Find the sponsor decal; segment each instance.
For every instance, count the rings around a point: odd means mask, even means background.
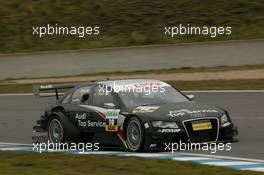
[[[40,88],[42,89],[53,88],[53,86],[51,85],[41,85]]]
[[[123,115],[119,115],[118,118],[119,116],[118,120],[119,124],[118,124],[120,127],[117,133],[117,135],[126,148],[127,148],[127,145],[125,141],[125,135],[123,131],[122,130],[123,125],[125,118]],[[106,116],[105,118],[105,111],[107,111],[103,108],[89,105],[79,105],[81,106],[89,109],[94,111],[99,114],[99,116],[105,120]],[[105,127],[105,122],[104,125],[103,127]]]
[[[93,128],[94,127],[105,127],[105,122],[99,121],[94,121],[88,120],[86,121],[78,120],[78,125],[83,128],[89,127]]]
[[[193,132],[194,131],[204,130],[213,129],[212,125],[210,121],[202,123],[192,123]]]
[[[145,123],[144,126],[146,129],[149,128],[149,124],[147,123]]]
[[[84,120],[86,120],[86,116],[87,118],[86,113],[81,114],[77,113],[75,117],[75,119]]]
[[[86,121],[78,120],[78,123],[79,127],[85,128],[88,127],[105,127],[105,122],[99,121],[94,121],[88,120]]]
[[[105,122],[99,121],[95,121],[87,120],[87,114],[85,113],[77,113],[75,117],[76,121],[77,120],[79,127],[85,128],[88,127],[105,127]]]
[[[155,82],[147,82],[145,83],[136,83],[132,85],[136,88],[153,87],[159,87],[166,86],[166,84],[165,83]]]
[[[181,129],[159,129],[158,132],[163,133],[177,133],[181,131]]]
[[[88,120],[87,122],[87,126],[90,127],[105,127],[105,122],[99,121],[94,121]]]
[[[213,109],[208,109],[196,110],[180,109],[182,110],[169,111],[169,114],[168,115],[172,117],[184,116],[186,114],[190,114],[194,117],[204,117],[205,115],[205,113],[218,113],[218,111]]]
[[[106,117],[105,118],[106,123],[105,126],[105,130],[109,132],[118,132],[119,129],[118,124],[118,118],[120,110],[116,110],[110,109],[106,111],[105,114]]]
[[[133,110],[133,113],[140,113],[149,112],[153,112],[159,108],[159,106],[139,106]]]

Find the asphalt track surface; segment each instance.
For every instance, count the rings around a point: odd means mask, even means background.
[[[263,126],[264,122],[264,109],[263,107],[264,91],[257,92],[253,91],[254,92],[187,92],[195,95],[196,101],[212,104],[219,105],[223,107],[229,111],[235,124],[239,127],[240,135],[239,134],[240,142],[232,144],[232,150],[229,152],[217,152],[216,155],[227,156],[241,157],[255,159],[260,159],[264,160],[264,130]],[[32,130],[32,126],[39,117],[43,110],[48,104],[53,102],[54,98],[43,98],[39,99],[29,95],[18,95],[12,96],[0,95],[0,142],[27,143],[31,143]],[[206,154],[209,152],[201,152]],[[200,151],[195,153],[201,153]]]
[[[190,44],[170,45],[122,48],[85,50],[81,51],[74,51],[52,52],[28,54],[6,55],[0,55],[0,79],[12,78],[31,77],[61,76],[87,73],[142,70],[187,67],[199,67],[203,66],[208,67],[212,66],[231,65],[260,64],[264,64],[264,40],[255,41],[230,42],[196,43]]]

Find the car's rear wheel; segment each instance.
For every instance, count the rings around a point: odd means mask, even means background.
[[[51,116],[50,117],[47,127],[48,138],[50,142],[56,143],[60,143],[79,142],[81,138],[82,140],[81,134],[77,127],[65,116],[63,112],[53,112],[55,113]]]
[[[55,143],[60,143],[65,141],[65,134],[63,124],[57,117],[52,118],[49,122],[48,127],[48,137],[50,142]]]
[[[136,117],[132,117],[128,122],[127,124],[126,135],[126,142],[129,149],[130,150],[135,152],[140,151],[143,149],[145,133],[144,130],[144,128],[141,121],[137,118]]]

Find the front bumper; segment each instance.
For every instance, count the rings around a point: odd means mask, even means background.
[[[145,139],[146,143],[145,148],[146,148],[150,145],[157,145],[157,147],[162,146],[164,146],[165,143],[168,143],[191,142],[189,136],[184,128],[182,128],[180,132],[174,133],[160,133],[151,129],[149,129],[146,133],[146,137]],[[224,127],[220,127],[219,130],[217,138],[217,140],[212,141],[208,141],[208,143],[212,142],[223,143],[231,143],[239,141],[238,136],[238,128],[231,123],[229,126]],[[199,142],[201,143],[203,143],[204,142]],[[197,143],[199,143],[198,142],[194,142]]]
[[[229,142],[233,143],[234,142],[238,142],[239,140],[238,136],[239,134],[238,127],[232,124],[231,125],[223,128],[220,128],[219,132],[218,141],[219,142]]]

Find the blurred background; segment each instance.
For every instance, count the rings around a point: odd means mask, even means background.
[[[35,51],[60,50],[80,49],[110,47],[140,45],[161,44],[202,41],[223,40],[255,39],[264,37],[264,2],[261,0],[217,0],[213,1],[209,0],[197,0],[199,1],[187,0],[172,1],[170,0],[131,0],[133,1],[119,0],[112,1],[106,0],[90,0],[82,1],[70,0],[66,1],[62,0],[14,0],[10,1],[0,1],[0,53],[28,52]],[[41,39],[36,36],[32,35],[32,27],[35,26],[47,25],[48,24],[53,25],[57,24],[61,26],[100,26],[100,37],[94,36],[83,38],[76,36],[45,36]],[[178,24],[200,26],[232,26],[232,35],[224,35],[214,38],[202,35],[180,36],[173,38],[164,35],[164,26],[174,25]]]

